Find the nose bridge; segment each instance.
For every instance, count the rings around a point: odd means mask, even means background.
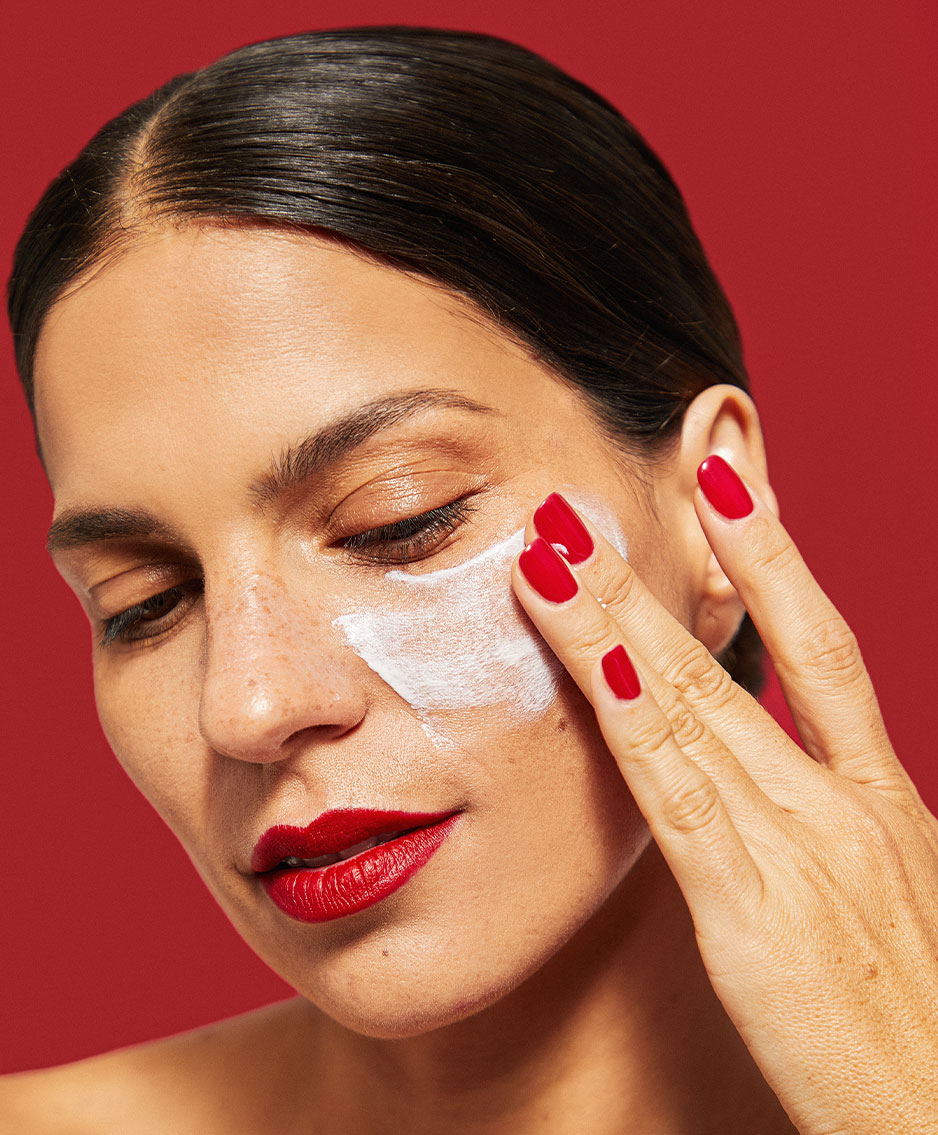
[[[274,567],[241,559],[236,567],[228,566],[205,576],[205,635],[199,727],[212,748],[237,758],[258,761],[276,760],[284,755],[284,743],[303,729],[338,734],[356,725],[365,710],[353,660],[332,625],[333,611],[328,596],[309,580],[288,582]]]

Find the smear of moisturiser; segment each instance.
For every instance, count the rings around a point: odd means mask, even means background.
[[[333,620],[355,652],[393,689],[414,708],[432,739],[445,743],[444,714],[476,707],[500,705],[514,721],[542,714],[554,699],[563,667],[527,617],[511,588],[509,564],[524,545],[523,527],[459,565],[417,575],[396,569],[386,572],[382,597],[371,607],[348,613]],[[600,503],[567,493],[573,504],[593,520],[626,559],[628,545],[614,515]]]

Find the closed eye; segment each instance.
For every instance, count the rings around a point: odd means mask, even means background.
[[[465,497],[410,518],[370,529],[338,541],[338,545],[354,555],[356,559],[383,564],[401,564],[417,561],[427,556],[466,520],[476,507]],[[115,643],[139,643],[160,637],[181,619],[203,591],[203,580],[195,579],[151,596],[105,620],[100,646],[107,647]]]
[[[157,637],[165,632],[178,621],[204,589],[201,580],[192,580],[149,597],[106,620],[100,646],[106,647],[117,641],[127,643]]]
[[[368,530],[339,541],[338,545],[355,554],[357,558],[365,558],[372,562],[397,564],[417,561],[427,555],[448,535],[455,531],[468,517],[475,508],[467,496],[416,516]]]

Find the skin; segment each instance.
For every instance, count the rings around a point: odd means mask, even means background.
[[[813,779],[825,773],[756,707],[712,680],[704,662],[732,640],[746,603],[778,652],[746,555],[781,539],[756,412],[746,394],[727,386],[707,389],[688,410],[678,444],[654,475],[604,442],[582,399],[455,295],[320,241],[270,230],[210,227],[152,231],[56,305],[42,333],[37,356],[37,424],[59,518],[75,507],[147,508],[162,524],[162,534],[57,550],[56,564],[87,610],[99,644],[105,618],[175,586],[185,597],[149,640],[93,648],[99,717],[121,763],[178,836],[213,893],[249,944],[299,991],[295,1000],[185,1036],[9,1081],[6,1107],[42,1131],[58,1107],[64,1129],[183,1131],[550,1133],[793,1131],[880,1131],[835,1076],[811,1079],[832,1036],[823,1012],[806,1034],[804,1004],[821,1003],[861,1053],[851,1070],[889,1082],[909,1060],[934,1055],[933,1036],[898,1049],[867,1023],[908,1009],[910,976],[890,955],[887,1011],[864,1015],[843,996],[817,1000],[830,986],[829,966],[795,966],[779,952],[779,914],[810,906],[758,908],[752,854],[743,855],[735,822],[761,803],[742,775],[762,777],[774,800],[832,803]],[[350,553],[341,540],[473,494],[472,516],[406,568],[418,573],[461,562],[523,524],[550,491],[567,488],[601,496],[629,538],[629,566],[592,531],[599,551],[580,569],[578,597],[560,608],[538,599],[515,567],[506,585],[570,672],[545,716],[520,723],[487,707],[454,713],[453,727],[467,742],[455,751],[434,747],[411,708],[351,651],[331,623],[348,606],[379,598],[384,565]],[[296,924],[272,907],[248,866],[257,836],[274,822],[303,824],[329,807],[358,806],[464,810],[458,829],[426,867],[390,898],[356,915],[318,925]],[[249,487],[284,447],[371,399],[428,388],[453,390],[496,411],[487,416],[439,406],[378,434],[323,473],[260,507]],[[756,528],[733,544],[696,491],[696,466],[715,450],[731,460],[758,501]],[[916,882],[934,887],[937,839],[897,762],[879,779],[903,798],[887,816],[916,847]],[[634,656],[646,691],[626,712],[598,682],[598,654],[618,638]],[[805,724],[812,688],[794,647],[779,671]],[[928,943],[933,927],[910,898],[903,943]],[[821,611],[815,583],[796,576],[807,619]],[[845,826],[859,814],[855,796],[837,786]],[[763,806],[760,848],[774,846],[765,833],[778,818]],[[911,1132],[924,1115],[898,1093]],[[827,950],[814,922],[808,962]],[[928,976],[927,949],[920,946],[914,972]],[[828,732],[801,730],[821,750]],[[758,824],[740,824],[750,847]]]

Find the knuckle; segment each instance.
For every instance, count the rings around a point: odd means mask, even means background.
[[[855,834],[866,851],[871,853],[878,859],[885,855],[890,856],[899,851],[898,841],[890,823],[876,806],[859,802],[853,811],[853,822]]]
[[[684,834],[692,834],[709,828],[718,820],[721,804],[718,792],[711,781],[704,779],[695,782],[675,793],[666,806],[666,813],[669,824],[678,831]]]
[[[706,726],[696,715],[688,705],[680,699],[675,699],[663,708],[670,724],[672,733],[678,745],[682,747],[691,747],[695,745],[708,735],[709,731]]]
[[[599,625],[591,622],[586,625],[578,627],[571,632],[568,641],[568,648],[577,656],[588,661],[594,660],[614,646],[616,641],[610,632],[610,627],[606,625]]]
[[[805,648],[805,665],[822,677],[855,678],[864,668],[859,645],[855,635],[843,619],[836,615],[815,627]]]
[[[864,864],[864,874],[871,872],[888,873],[892,864],[901,863],[903,857],[902,840],[895,826],[895,817],[888,814],[880,801],[867,798],[861,790],[849,785],[844,785],[839,795],[839,806],[835,817],[829,821],[829,825],[845,843],[852,847],[856,862]]]
[[[615,573],[603,582],[610,585],[610,590],[614,593],[616,602],[627,603],[638,597],[642,590],[642,584],[632,566],[624,560],[621,564],[617,564]]]
[[[698,641],[683,645],[671,662],[667,676],[674,685],[694,701],[706,700],[720,709],[731,701],[735,692],[735,685],[730,675],[714,658],[708,649]]]
[[[646,589],[630,564],[624,562],[618,565],[614,572],[607,570],[591,584],[592,589],[607,598],[607,610],[614,616],[627,612],[641,602]]]
[[[672,729],[667,717],[661,714],[656,713],[649,717],[642,720],[634,725],[629,737],[629,757],[639,761],[656,756],[672,737]]]

